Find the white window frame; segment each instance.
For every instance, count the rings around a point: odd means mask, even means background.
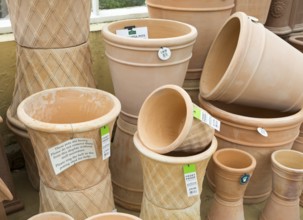
[[[119,20],[125,19],[140,18],[148,17],[148,14],[146,6],[139,6],[123,8],[100,10],[99,7],[99,0],[91,0],[92,2],[92,10],[90,20],[91,26],[95,24],[97,24]],[[1,34],[12,34],[12,32],[11,23],[8,17],[4,18],[0,18],[0,37],[1,39]],[[90,29],[96,30],[96,28],[92,28]]]

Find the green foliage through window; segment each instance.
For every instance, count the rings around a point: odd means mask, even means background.
[[[145,0],[99,0],[100,8],[103,9],[119,8],[126,7],[136,6],[140,6],[145,4]]]

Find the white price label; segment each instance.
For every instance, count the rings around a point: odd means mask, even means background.
[[[188,197],[196,196],[199,195],[199,190],[198,183],[197,179],[196,168],[194,164],[187,164],[189,165],[184,165],[183,168],[184,175],[186,188]]]
[[[53,168],[56,175],[57,175],[75,164],[80,162],[84,160],[92,159],[98,157],[96,156],[95,147],[95,143],[93,139],[79,138],[76,138],[69,140],[62,143],[53,147],[48,149],[48,151],[52,165]]]
[[[193,116],[199,120],[207,124],[213,128],[218,131],[220,131],[221,122],[215,118],[210,115],[209,113],[198,106],[194,104],[193,105]]]
[[[135,38],[148,39],[148,28],[146,27],[131,27],[133,28],[128,28],[116,30],[116,33],[117,35],[126,37]]]
[[[102,156],[103,160],[108,159],[111,155],[111,151],[110,147],[111,145],[110,134],[110,130],[108,125],[103,126],[101,129],[100,128],[102,143]]]
[[[169,59],[171,56],[171,50],[169,48],[165,47],[161,47],[158,52],[158,57],[162,60],[164,61]]]
[[[258,133],[265,137],[268,137],[268,135],[267,131],[263,128],[259,127],[260,128],[257,128]]]

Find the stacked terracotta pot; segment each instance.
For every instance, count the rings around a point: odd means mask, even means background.
[[[203,70],[200,83],[200,94],[199,101],[202,108],[209,112],[221,122],[221,130],[215,133],[219,148],[237,148],[245,151],[254,156],[257,162],[256,168],[244,195],[244,203],[256,203],[266,200],[272,191],[272,183],[271,156],[273,152],[283,149],[290,149],[299,134],[299,129],[303,119],[302,103],[303,105],[302,88],[303,78],[301,72],[303,68],[303,55],[297,50],[256,21],[241,12],[237,12],[228,19],[218,33],[208,53]],[[207,174],[208,181],[212,189],[215,189],[214,164],[210,163]],[[284,54],[289,54],[286,60]],[[291,186],[286,186],[285,191]]]
[[[11,105],[7,112],[7,125],[16,135],[25,159],[26,167],[29,179],[35,189],[39,189],[39,178],[33,150],[25,127],[19,120],[16,114],[18,105],[27,97],[37,92],[51,88],[69,86],[82,86],[95,87],[95,83],[92,75],[91,64],[91,56],[88,43],[90,11],[91,3],[85,0],[67,1],[54,0],[46,1],[41,0],[19,1],[7,0],[8,8],[13,31],[17,45],[16,56],[17,61],[16,66],[15,86]]]

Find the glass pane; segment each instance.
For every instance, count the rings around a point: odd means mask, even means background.
[[[100,8],[103,9],[119,8],[126,7],[137,6],[141,6],[145,4],[145,0],[99,0]]]

